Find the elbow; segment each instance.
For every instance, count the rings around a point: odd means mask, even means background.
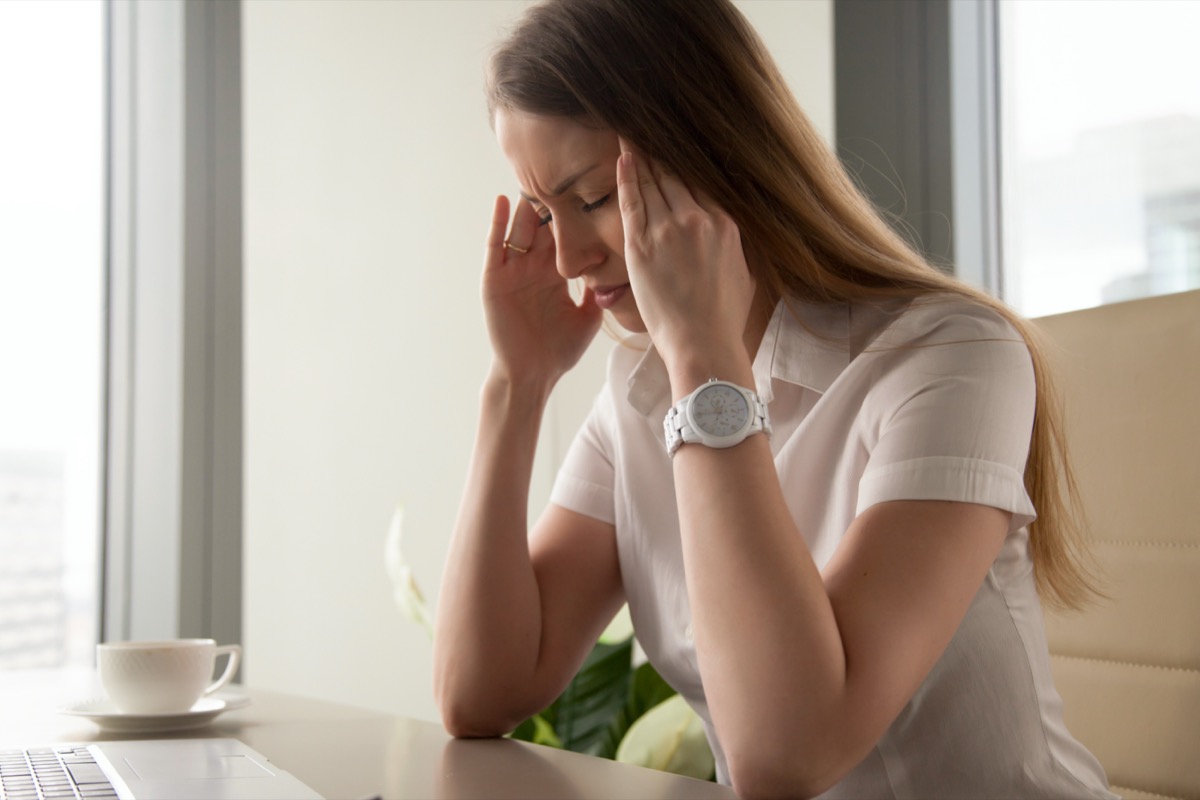
[[[450,715],[443,712],[442,717],[443,724],[446,730],[452,737],[461,739],[478,738],[499,738],[510,732],[502,726],[490,725],[483,720],[473,719],[461,716]]]
[[[785,754],[771,749],[758,748],[757,752],[749,752],[738,755],[727,753],[730,777],[733,787],[739,798],[750,800],[773,800],[777,798],[810,798],[818,796],[834,786],[846,772],[828,769],[829,762],[818,756],[797,757],[798,749]]]
[[[743,774],[732,778],[732,786],[738,797],[744,800],[797,800],[816,797],[832,787],[833,783],[804,778],[790,774],[752,773]]]
[[[510,723],[506,715],[495,713],[494,706],[484,698],[470,692],[456,691],[448,687],[441,681],[436,681],[434,690],[435,702],[438,708],[445,730],[454,738],[497,738],[510,733],[518,723]]]
[[[469,704],[448,702],[440,699],[439,708],[443,725],[448,734],[456,738],[496,738],[506,735],[514,729],[516,725],[508,725],[505,721],[482,714],[476,709],[470,709]]]
[[[494,676],[483,678],[471,672],[442,667],[435,662],[433,689],[433,697],[445,730],[456,738],[495,738],[507,735],[543,706],[531,701],[530,693],[523,688],[530,682],[526,680],[501,681]]]

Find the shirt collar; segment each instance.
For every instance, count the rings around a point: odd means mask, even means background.
[[[850,362],[850,307],[845,304],[821,304],[787,300],[778,303],[769,322],[753,364],[757,392],[764,403],[769,403],[774,397],[773,380],[778,380],[824,393]],[[653,346],[649,345],[645,353],[627,380],[627,398],[631,406],[655,425],[659,425],[669,408],[671,397],[669,381],[665,366]]]

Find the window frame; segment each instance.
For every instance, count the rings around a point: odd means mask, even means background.
[[[998,0],[835,0],[835,78],[837,146],[843,162],[896,228],[933,263],[947,268],[964,280],[997,296],[1003,289],[1000,216],[1000,174],[997,38]]]
[[[240,0],[220,3],[186,0],[140,3],[133,0],[106,0],[107,72],[106,413],[103,475],[100,641],[201,636],[238,643],[242,632],[242,341]]]

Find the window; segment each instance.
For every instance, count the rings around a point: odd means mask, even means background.
[[[91,663],[98,627],[98,596],[103,375],[104,239],[104,10],[100,0],[65,3],[12,0],[0,3],[0,101],[5,121],[0,127],[0,479],[0,669]]]
[[[1003,246],[1001,287],[1003,298],[1027,316],[1039,316],[1152,295],[1200,288],[1200,78],[1200,49],[1194,45],[1200,26],[1200,3],[1171,0],[1110,0],[1083,4],[1050,0],[999,2],[1001,209]]]

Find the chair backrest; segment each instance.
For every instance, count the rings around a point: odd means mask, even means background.
[[[1057,346],[1054,358],[1066,409],[1067,431],[1089,525],[1090,541],[1110,599],[1076,614],[1046,614],[1055,680],[1064,702],[1067,727],[1103,763],[1114,790],[1128,798],[1200,798],[1200,292],[1193,291],[1037,319],[1037,324]]]

